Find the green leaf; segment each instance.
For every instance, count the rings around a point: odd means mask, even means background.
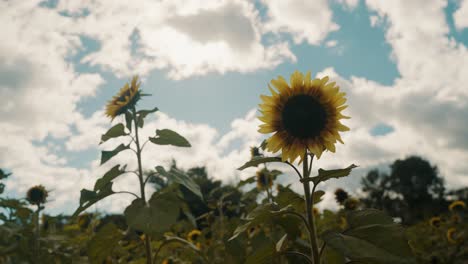
[[[398,254],[393,254],[385,249],[379,247],[368,241],[356,237],[338,233],[334,231],[329,231],[322,234],[322,239],[328,244],[326,245],[341,253],[351,260],[369,264],[398,264],[415,263],[411,258],[403,257]]]
[[[242,187],[242,186],[256,182],[256,176],[253,176],[248,178],[244,180],[243,180],[238,183],[238,187]]]
[[[316,190],[313,195],[314,204],[315,204],[319,203],[322,199],[322,197],[325,193],[324,191],[320,190]]]
[[[118,168],[120,167],[120,165],[116,165],[107,172],[105,173],[103,177],[97,180],[94,187],[94,191],[96,191],[100,190],[117,177],[124,173],[125,173],[125,171],[126,165],[122,167],[122,169]]]
[[[364,263],[372,263],[381,264],[390,263],[414,263],[411,250],[405,237],[403,228],[399,225],[393,222],[392,218],[380,211],[373,209],[365,209],[367,210],[354,211],[347,213],[346,217],[349,228],[342,234],[332,231],[328,231],[322,234],[322,239],[332,248],[353,261],[360,261]]]
[[[98,144],[101,144],[110,139],[126,135],[128,134],[125,132],[125,128],[123,124],[119,123],[110,128],[105,134],[101,136],[101,142]]]
[[[284,234],[286,235],[282,235],[284,236],[277,242],[275,247],[277,252],[281,252],[283,249],[283,247],[287,238],[287,234]]]
[[[203,196],[200,189],[199,185],[188,176],[181,171],[176,169],[171,169],[170,171],[166,171],[162,166],[158,166],[154,169],[161,175],[165,177],[169,180],[176,183],[180,184],[184,186],[189,190],[196,195],[202,200],[203,200]]]
[[[255,167],[261,164],[271,162],[282,162],[282,159],[279,157],[257,157],[247,162],[242,166],[238,168],[238,170],[242,170],[246,168],[253,167]]]
[[[120,144],[120,145],[113,150],[111,151],[102,151],[101,157],[101,161],[100,165],[104,164],[106,162],[116,155],[120,152],[122,151],[130,148],[129,145]]]
[[[285,207],[289,205],[293,207],[296,212],[305,212],[305,201],[303,197],[292,190],[288,187],[286,187],[280,186],[278,189],[278,193],[276,199],[275,197],[275,201],[279,204],[280,207]]]
[[[119,241],[124,237],[120,230],[112,223],[108,223],[102,228],[93,236],[89,242],[88,247],[88,255],[91,263],[99,264],[104,263],[105,259],[109,256],[111,256],[114,251],[119,245]]]
[[[127,111],[126,113],[125,111],[125,116],[126,126],[129,131],[132,131],[132,126],[133,116],[131,112]]]
[[[309,179],[315,183],[313,184],[317,184],[321,182],[326,181],[333,178],[339,178],[347,176],[350,174],[351,170],[357,167],[357,166],[353,164],[344,169],[327,170],[319,169],[318,171],[319,175],[314,177],[312,177]]]
[[[141,110],[137,112],[137,123],[138,127],[142,128],[144,125],[144,117],[145,119],[148,114],[158,111],[158,108],[156,107],[150,110]]]
[[[100,200],[101,200],[110,195],[115,194],[112,190],[112,182],[110,182],[104,186],[97,191],[91,191],[86,189],[82,189],[81,192],[80,200],[80,204],[78,208],[74,213],[72,217],[75,217]]]
[[[141,199],[136,199],[125,209],[124,214],[127,222],[129,226],[137,230],[139,230],[149,234],[159,234],[168,230],[176,222],[180,209],[180,201],[176,193],[171,191],[171,192],[155,192],[147,204]]]
[[[191,147],[190,143],[183,137],[177,133],[171,130],[167,129],[162,129],[164,130],[156,130],[156,137],[150,137],[149,139],[152,143],[160,145],[169,145],[181,147]]]
[[[393,219],[382,211],[375,209],[366,209],[362,210],[349,211],[346,216],[347,222],[350,228],[355,228],[368,225],[380,224],[385,225],[392,224],[394,223]]]

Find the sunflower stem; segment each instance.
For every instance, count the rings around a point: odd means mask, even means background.
[[[40,212],[42,209],[40,205],[40,203],[37,204],[37,205],[35,226],[36,224],[35,233],[35,248],[36,254],[35,263],[39,263],[40,262],[36,262],[41,258],[39,258],[40,254],[40,222],[39,218],[40,216]]]
[[[315,190],[315,184],[311,193],[310,189],[310,184],[308,180],[303,181],[304,191],[306,203],[306,211],[309,228],[308,227],[310,241],[311,245],[311,251],[313,262],[315,264],[320,264],[320,259],[317,238],[317,234],[315,226],[315,221],[312,208],[314,203],[313,198],[313,193]],[[308,156],[307,149],[304,156],[303,165],[303,178],[305,179],[309,178],[312,164],[312,160],[309,168],[308,163]]]
[[[135,143],[137,148],[136,152],[138,163],[138,175],[140,186],[141,195],[141,199],[146,203],[145,189],[144,185],[142,166],[141,154],[141,150],[139,140],[138,128],[137,119],[137,115],[135,107],[133,107],[132,110],[132,115],[134,123],[135,131]],[[151,243],[150,239],[148,234],[145,234],[145,242],[146,252],[147,264],[152,264]]]

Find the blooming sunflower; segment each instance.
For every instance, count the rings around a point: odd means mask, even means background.
[[[29,190],[28,190],[26,198],[29,203],[37,205],[45,203],[48,195],[48,193],[44,186],[40,185],[39,185],[31,187]]]
[[[141,98],[141,90],[139,89],[141,82],[139,82],[138,76],[134,76],[131,81],[130,86],[127,82],[120,90],[119,93],[110,100],[106,106],[106,110],[105,114],[113,120],[117,116],[123,114],[136,105],[137,101]]]
[[[310,71],[305,76],[297,71],[290,76],[290,86],[282,76],[272,80],[271,83],[278,91],[269,87],[272,96],[260,95],[263,102],[259,105],[261,114],[259,118],[262,122],[258,131],[265,134],[274,133],[267,141],[266,149],[274,153],[282,149],[282,160],[292,162],[299,157],[301,162],[304,157],[306,148],[319,159],[325,149],[335,153],[335,145],[336,141],[343,142],[339,133],[350,129],[343,125],[340,120],[350,118],[340,112],[347,108],[345,95],[334,82],[328,83],[329,77],[311,80]]]
[[[441,218],[439,217],[433,217],[429,220],[429,224],[433,227],[437,228],[440,227],[441,223]]]
[[[268,188],[271,188],[273,184],[272,178],[271,177],[266,169],[262,169],[262,170],[256,172],[256,179],[257,187],[260,191],[261,190]]]
[[[449,209],[450,211],[459,210],[463,210],[461,209],[466,208],[466,206],[465,202],[461,201],[462,200],[458,200],[453,202],[449,205]]]

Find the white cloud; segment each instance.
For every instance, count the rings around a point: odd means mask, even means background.
[[[323,41],[330,32],[338,30],[339,26],[332,21],[332,13],[328,1],[324,0],[311,1],[303,0],[263,0],[262,2],[267,8],[267,13],[268,19],[265,23],[265,30],[277,33],[286,33],[291,34],[296,44],[305,41],[312,45],[318,45]]]
[[[339,3],[345,6],[349,9],[352,10],[357,7],[358,3],[359,5],[359,0],[335,0]]]
[[[113,1],[81,2],[81,7],[76,4],[62,4],[56,9],[73,13],[85,8],[89,9],[89,14],[74,21],[73,30],[98,41],[101,46],[99,50],[84,57],[83,62],[101,66],[112,71],[119,76],[128,76],[135,73],[146,74],[155,69],[168,69],[170,78],[177,79],[214,72],[223,73],[230,71],[249,72],[260,69],[272,68],[285,61],[296,61],[295,57],[290,50],[287,43],[278,41],[267,46],[261,43],[260,23],[258,13],[251,2],[242,0],[228,1],[193,1],[143,1],[130,5],[128,1]]]
[[[326,42],[326,46],[329,47],[336,47],[338,43],[336,40],[330,40]]]
[[[468,28],[468,0],[461,0],[459,4],[459,8],[455,11],[453,15],[454,19],[455,27],[456,25],[457,30],[462,30],[466,28]]]

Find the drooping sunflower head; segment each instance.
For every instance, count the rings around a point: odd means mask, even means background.
[[[442,222],[440,217],[432,217],[429,221],[430,226],[437,228],[440,227],[441,223]]]
[[[256,179],[257,187],[259,190],[263,190],[269,188],[271,188],[273,184],[273,181],[270,174],[269,174],[268,170],[264,169],[263,169],[256,172]]]
[[[44,186],[40,185],[39,185],[31,187],[29,190],[28,190],[26,198],[28,202],[34,205],[38,205],[43,204],[45,203],[48,195],[48,193]]]
[[[141,91],[139,88],[141,83],[139,80],[138,76],[134,76],[131,81],[131,84],[127,83],[120,89],[119,93],[110,100],[106,106],[106,110],[105,114],[113,120],[117,116],[126,113],[129,109],[133,108],[141,97]]]
[[[196,243],[199,238],[200,238],[201,232],[201,231],[197,229],[193,229],[195,230],[190,231],[187,236],[187,239],[189,242]]]
[[[463,210],[465,207],[466,209],[466,205],[465,202],[461,201],[462,200],[458,200],[453,202],[449,205],[449,209],[450,211],[454,211]]]
[[[270,82],[277,90],[270,88],[271,96],[261,95],[262,102],[259,106],[262,115],[258,118],[265,124],[260,125],[259,132],[264,134],[275,133],[267,141],[267,149],[274,153],[282,149],[282,160],[292,162],[299,157],[301,162],[304,157],[306,148],[319,159],[325,149],[335,153],[335,145],[336,141],[343,142],[339,133],[350,129],[341,123],[341,119],[350,118],[340,113],[347,107],[345,95],[334,82],[328,83],[328,77],[311,80],[310,72],[304,75],[296,70],[291,76],[289,85],[281,75]]]
[[[347,192],[344,190],[340,188],[339,188],[334,191],[335,196],[335,200],[336,200],[338,204],[343,205],[346,200],[347,200],[349,196]]]

